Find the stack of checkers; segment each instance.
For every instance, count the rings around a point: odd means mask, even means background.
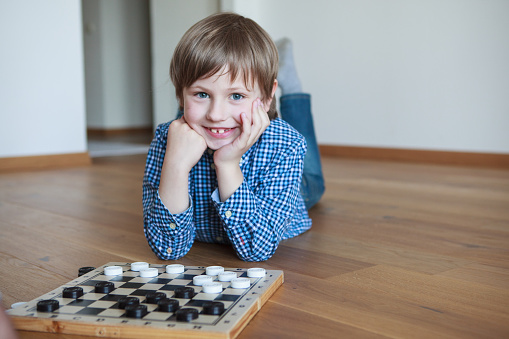
[[[64,322],[69,333],[82,334],[91,334],[93,328],[96,334],[98,325],[102,331],[100,336],[106,336],[113,330],[107,326],[115,326],[115,331],[124,333],[123,337],[136,337],[137,329],[129,326],[143,326],[145,330],[192,330],[224,333],[227,339],[232,332],[237,334],[268,298],[282,284],[283,276],[281,271],[267,271],[263,268],[237,269],[226,269],[220,266],[199,267],[176,264],[168,265],[150,265],[144,262],[129,263],[111,263],[96,269],[92,267],[81,268],[78,279],[21,307],[10,311],[16,326],[21,329],[33,329],[41,326],[27,326],[26,318],[17,321],[16,316]],[[78,331],[71,326],[73,322],[79,323],[83,329]]]

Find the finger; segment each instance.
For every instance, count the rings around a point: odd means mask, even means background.
[[[251,134],[251,125],[252,123],[247,114],[243,112],[242,114],[241,112],[242,126],[242,130],[240,134],[237,139],[241,146],[242,147],[244,147],[249,141]]]
[[[264,104],[260,114],[262,121],[263,126],[264,124],[264,128],[266,128],[270,123],[270,119],[267,110],[264,108],[266,107]]]
[[[258,107],[256,111],[256,121],[257,119],[256,128],[256,138],[258,138],[264,131],[268,125],[269,125],[270,121],[268,117],[268,114],[265,112],[264,107],[260,99],[258,99]]]
[[[260,115],[260,109],[261,109],[260,105],[260,101],[261,100],[257,99],[253,102],[252,109],[252,123],[253,127],[257,128],[260,124],[261,120]]]

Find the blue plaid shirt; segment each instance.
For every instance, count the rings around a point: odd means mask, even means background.
[[[269,259],[275,252],[280,241],[299,235],[311,227],[311,222],[299,190],[301,182],[306,145],[305,139],[282,119],[274,119],[255,144],[242,156],[240,165],[244,178],[243,183],[226,202],[220,202],[216,175],[213,164],[213,150],[205,151],[199,162],[192,168],[189,177],[189,192],[190,208],[179,214],[171,214],[161,201],[158,193],[161,171],[165,154],[169,122],[158,126],[148,154],[143,184],[144,229],[146,237],[151,248],[160,259],[177,259],[183,256],[189,251],[195,240],[212,243],[232,244],[239,258],[246,261],[263,261]]]

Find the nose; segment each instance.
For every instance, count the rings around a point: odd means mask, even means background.
[[[211,120],[212,121],[222,121],[226,120],[227,114],[225,111],[226,107],[226,105],[220,100],[211,100],[211,102],[208,108],[207,113],[207,119]]]

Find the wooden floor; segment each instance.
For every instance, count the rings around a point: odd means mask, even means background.
[[[227,267],[261,267],[284,270],[285,282],[241,334],[242,338],[509,338],[509,171],[324,158],[327,191],[320,204],[310,212],[314,225],[311,231],[282,243],[273,258],[263,263],[246,263],[239,260],[228,246],[196,243],[188,255],[178,262],[187,265],[221,265]],[[0,174],[0,288],[4,296],[3,305],[8,308],[14,302],[27,301],[47,292],[76,277],[78,268],[84,266],[98,266],[113,261],[142,261],[160,263],[146,243],[142,230],[141,185],[144,165],[144,155],[96,159],[91,167]],[[80,336],[41,334],[21,331],[20,338],[84,338]]]

